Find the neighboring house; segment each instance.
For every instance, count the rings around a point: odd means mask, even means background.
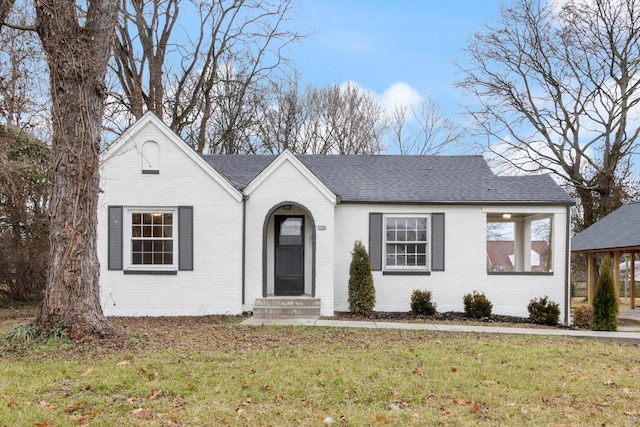
[[[515,253],[515,243],[512,239],[507,241],[501,240],[487,240],[488,271],[495,271],[510,272],[514,271]],[[547,241],[543,240],[532,240],[530,250],[531,268],[532,271],[543,272],[548,271],[548,265],[547,265],[549,254]]]
[[[348,281],[353,243],[359,239],[368,247],[376,290],[376,311],[408,311],[413,289],[431,289],[438,311],[463,311],[463,295],[478,289],[492,301],[494,313],[525,316],[530,299],[546,295],[561,305],[563,321],[568,322],[568,233],[570,198],[549,176],[496,177],[481,156],[450,156],[294,155],[287,151],[277,156],[199,156],[153,114],[146,114],[105,151],[102,165],[98,247],[101,264],[101,300],[106,315],[198,315],[252,311],[257,298],[286,295],[319,298],[322,316],[348,310]],[[487,229],[493,224],[508,225],[513,229],[515,271],[499,272],[487,270]],[[532,230],[538,222],[549,229],[553,257],[545,271],[535,271],[531,261]]]

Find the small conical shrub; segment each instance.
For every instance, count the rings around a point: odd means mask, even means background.
[[[348,299],[350,312],[361,315],[367,316],[371,314],[375,305],[375,291],[368,253],[361,241],[355,241],[350,267],[349,286],[349,297]]]
[[[593,309],[591,321],[591,329],[598,331],[617,331],[617,325],[618,302],[610,270],[610,260],[609,256],[605,256],[602,262],[602,266],[593,299]]]

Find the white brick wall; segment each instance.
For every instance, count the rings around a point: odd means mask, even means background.
[[[566,211],[564,207],[527,207],[503,206],[498,208],[477,206],[416,206],[341,204],[336,207],[334,290],[336,311],[348,311],[348,286],[350,255],[355,240],[361,240],[368,248],[369,212],[394,213],[403,214],[445,212],[445,272],[434,271],[428,276],[396,276],[384,275],[380,272],[373,272],[377,301],[375,311],[410,311],[410,295],[414,289],[431,289],[438,311],[463,311],[463,296],[475,290],[485,293],[492,303],[494,313],[507,315],[528,316],[527,305],[531,299],[547,295],[564,309],[566,268],[564,264],[565,260]],[[486,215],[488,211],[505,212],[554,213],[553,240],[553,275],[511,275],[499,276],[486,274]],[[564,319],[564,312],[559,319]]]
[[[242,312],[241,292],[242,203],[236,200],[155,126],[149,125],[138,132],[103,164],[101,183],[102,193],[99,201],[98,248],[101,265],[101,300],[105,314],[114,316],[171,315],[194,315],[236,313]],[[135,207],[175,207],[181,205],[194,206],[194,271],[178,271],[176,275],[130,275],[107,269],[107,208],[110,204]],[[141,174],[141,161],[139,150],[144,141],[155,140],[160,146],[160,171],[159,175]]]

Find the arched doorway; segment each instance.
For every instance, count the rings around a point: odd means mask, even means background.
[[[271,208],[265,217],[263,228],[263,282],[262,291],[263,297],[274,296],[315,296],[315,286],[316,230],[314,218],[306,207],[296,202],[284,201]]]

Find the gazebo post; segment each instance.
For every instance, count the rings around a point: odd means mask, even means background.
[[[594,282],[594,253],[589,251],[587,261],[587,301],[591,306],[593,302]]]
[[[620,300],[620,251],[613,251],[613,280],[615,288],[615,294],[619,303]]]
[[[631,309],[635,309],[635,251],[631,251],[630,277],[629,275],[630,279],[629,281],[630,285],[630,307]]]

